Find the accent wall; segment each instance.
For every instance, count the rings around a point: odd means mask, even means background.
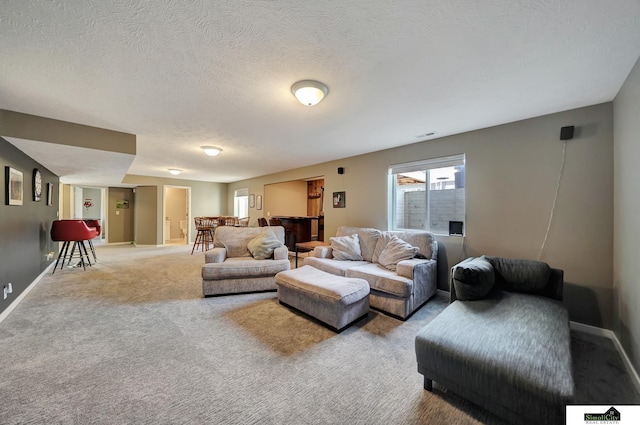
[[[58,255],[58,244],[51,241],[50,235],[51,223],[57,219],[58,205],[59,178],[57,176],[4,139],[0,137],[0,164],[2,168],[2,176],[0,214],[0,288],[12,282],[13,292],[3,301],[0,291],[0,313],[7,309],[28,286],[36,279]],[[7,205],[5,200],[6,196],[6,187],[5,170],[7,166],[23,172],[23,205]],[[36,167],[41,172],[43,185],[42,198],[37,202],[33,200],[32,181],[32,173]],[[53,185],[53,194],[52,205],[47,205],[47,184]],[[47,259],[47,254],[51,252],[55,253],[52,259]]]

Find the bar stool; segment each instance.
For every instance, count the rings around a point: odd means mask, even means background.
[[[200,246],[203,252],[209,249],[209,245],[213,243],[213,236],[214,230],[217,224],[215,218],[209,217],[194,217],[195,225],[197,232],[191,254],[192,255],[196,247]]]
[[[97,231],[97,236],[101,236],[101,225],[99,220],[95,219],[86,219],[84,220],[88,227],[93,228]],[[89,239],[88,242],[93,255],[94,261],[97,262],[97,258],[95,249],[91,239]]]
[[[52,222],[51,233],[51,237],[54,242],[63,242],[54,268],[52,274],[54,273],[62,257],[61,270],[64,265],[66,260],[68,265],[73,258],[76,248],[78,249],[78,256],[82,265],[85,271],[87,262],[91,266],[90,258],[83,241],[94,239],[97,235],[97,231],[93,228],[88,227],[86,223],[82,220],[56,220]],[[72,241],[73,246],[68,256],[69,246]]]

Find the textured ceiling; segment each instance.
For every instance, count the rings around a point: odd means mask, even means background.
[[[425,139],[416,136],[435,131],[439,137],[612,100],[640,55],[640,0],[488,0],[476,3],[463,0],[350,1],[250,0],[215,1],[183,0],[1,0],[0,7],[0,108],[136,134],[138,142],[137,154],[127,172],[133,174],[168,177],[167,168],[183,168],[182,179],[227,182],[416,142]],[[301,106],[292,95],[289,86],[301,79],[316,79],[328,85],[331,93],[316,107]],[[205,157],[198,147],[213,144],[225,150],[218,158]],[[80,178],[71,166],[58,163],[50,169]],[[36,145],[25,143],[33,157],[48,167],[47,155],[38,155]],[[115,168],[111,184],[118,184],[123,177],[119,166]]]

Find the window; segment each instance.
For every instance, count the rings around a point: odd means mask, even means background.
[[[449,234],[449,221],[465,222],[465,158],[464,154],[452,156],[392,165],[389,170],[390,176],[390,215],[391,219],[390,228],[394,230],[427,230],[437,234]]]
[[[240,218],[249,217],[248,194],[248,189],[241,189],[234,192],[234,215]]]

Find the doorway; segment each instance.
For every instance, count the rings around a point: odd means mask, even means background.
[[[164,245],[180,245],[189,244],[191,239],[190,230],[190,210],[191,188],[179,186],[164,186],[164,204],[163,208],[165,220],[163,222],[163,237]]]
[[[106,214],[106,188],[73,186],[72,194],[73,212],[73,218],[88,220],[86,219],[98,220],[102,229],[101,234],[94,239],[93,244],[106,242],[106,224],[105,220]]]

